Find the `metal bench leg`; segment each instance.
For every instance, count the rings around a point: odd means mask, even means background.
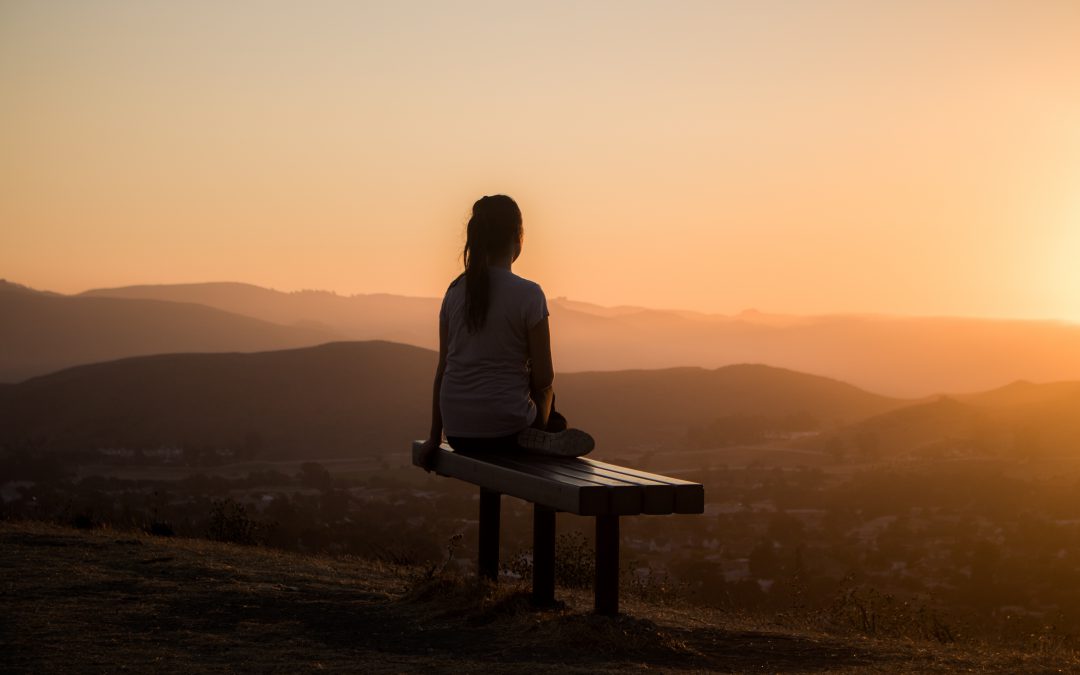
[[[595,612],[600,615],[618,615],[619,563],[619,517],[615,515],[596,516],[596,572],[594,592],[595,596]]]
[[[556,514],[554,510],[546,507],[534,504],[533,551],[533,588],[532,599],[534,604],[541,606],[549,606],[554,604],[554,565],[556,522]]]
[[[479,541],[478,562],[479,576],[496,581],[498,576],[501,493],[481,487],[480,492],[479,517]]]

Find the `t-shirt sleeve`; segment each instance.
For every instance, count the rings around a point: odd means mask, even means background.
[[[449,309],[450,295],[454,288],[461,279],[460,276],[451,283],[444,294],[440,308],[439,315],[439,320],[440,326],[449,324]]]
[[[549,315],[545,294],[540,286],[536,284],[532,284],[523,307],[525,325],[529,330]]]

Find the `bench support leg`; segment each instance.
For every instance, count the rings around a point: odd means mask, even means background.
[[[480,488],[479,517],[479,538],[478,565],[480,577],[496,581],[498,576],[501,493],[484,488]]]
[[[555,603],[554,592],[555,581],[554,575],[555,537],[556,531],[556,514],[554,510],[540,505],[534,505],[533,542],[533,588],[532,599],[533,603],[539,606],[549,606]]]
[[[618,614],[619,564],[619,517],[615,515],[596,516],[596,572],[594,592],[595,596],[595,610],[597,614],[613,616]]]

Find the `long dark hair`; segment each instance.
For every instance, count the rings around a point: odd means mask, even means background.
[[[490,298],[489,257],[512,251],[521,241],[523,234],[521,211],[515,201],[507,195],[483,196],[474,203],[468,224],[463,256],[465,270],[466,298],[465,304],[467,329],[471,332],[478,332],[485,323]]]

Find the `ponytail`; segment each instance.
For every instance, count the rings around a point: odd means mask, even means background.
[[[466,296],[465,305],[467,330],[477,332],[483,329],[490,301],[490,257],[504,253],[520,241],[522,234],[522,219],[520,211],[513,199],[504,195],[484,196],[474,204],[468,224],[463,256]]]

